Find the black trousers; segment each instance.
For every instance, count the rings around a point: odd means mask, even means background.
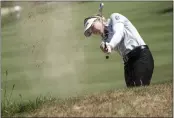
[[[145,46],[141,46],[137,48],[136,48],[126,55],[127,58],[123,58],[124,60],[124,68],[125,80],[127,87],[145,86],[151,85],[150,84],[150,83],[152,76],[154,68],[154,60],[150,50],[146,44]]]

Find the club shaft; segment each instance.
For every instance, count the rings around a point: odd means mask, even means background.
[[[103,5],[105,4],[101,3],[100,4],[99,8],[99,12],[101,16],[102,18],[103,16],[103,12],[102,14],[103,10]],[[109,56],[108,55],[104,56],[107,58],[105,59],[109,59]],[[108,47],[106,45],[105,43],[105,47]],[[102,22],[103,24],[103,19]]]

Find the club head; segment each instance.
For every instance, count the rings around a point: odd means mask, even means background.
[[[104,4],[105,3],[100,3],[100,8],[103,8]]]
[[[106,59],[109,59],[109,56],[106,56]]]
[[[100,3],[99,8],[100,13],[101,12],[103,8],[104,4],[105,3]]]

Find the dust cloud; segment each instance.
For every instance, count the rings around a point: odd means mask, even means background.
[[[40,95],[40,94],[44,95],[50,92],[53,96],[64,97],[75,95],[82,92],[83,87],[80,80],[83,75],[84,58],[84,54],[83,45],[80,45],[76,32],[72,23],[73,15],[73,8],[71,3],[65,2],[66,3],[60,2],[52,2],[42,7],[36,8],[38,6],[35,6],[34,10],[27,13],[26,20],[23,20],[21,24],[21,36],[25,41],[27,46],[31,49],[28,57],[27,64],[34,64],[32,68],[37,68],[37,71],[33,72],[26,72],[27,76],[35,78],[34,82],[30,83],[31,85],[30,93],[36,96]],[[32,8],[29,5],[28,8]]]

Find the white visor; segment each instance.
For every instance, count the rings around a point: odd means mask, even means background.
[[[84,26],[84,35],[87,37],[91,36],[92,32],[91,32],[90,28],[93,23],[97,18],[91,18],[87,20]]]

